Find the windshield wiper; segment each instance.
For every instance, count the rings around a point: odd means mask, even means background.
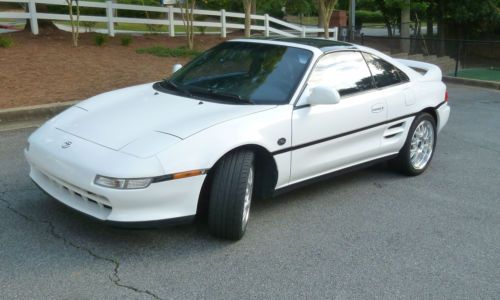
[[[253,103],[250,99],[244,98],[237,94],[230,93],[212,90],[209,90],[211,94],[215,96],[229,99],[234,100],[238,102],[244,103],[253,104]]]
[[[243,98],[239,95],[237,94],[220,91],[215,90],[211,89],[198,88],[194,89],[190,89],[190,93],[191,92],[199,94],[207,95],[218,98],[224,98],[229,100],[233,100],[235,102],[250,104],[255,104],[249,99]]]
[[[165,84],[177,91],[179,91],[188,96],[192,96],[192,94],[186,89],[181,87],[177,84],[170,80],[165,80],[161,82],[161,85],[164,86],[164,84]]]

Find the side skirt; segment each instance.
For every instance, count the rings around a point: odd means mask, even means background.
[[[370,161],[366,162],[329,173],[321,175],[317,177],[312,178],[281,188],[275,190],[273,196],[277,196],[297,189],[311,184],[316,182],[320,182],[329,179],[348,173],[368,167],[394,158],[399,154],[393,154],[388,156],[387,156]]]

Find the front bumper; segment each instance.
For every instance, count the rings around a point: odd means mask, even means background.
[[[127,172],[135,169],[137,176],[131,176],[129,172],[121,177],[147,177],[148,169],[152,172],[158,174],[158,163],[155,157],[151,160],[141,159],[120,153],[53,129],[49,138],[41,134],[34,134],[30,139],[30,149],[25,152],[26,158],[30,165],[30,177],[39,187],[55,199],[76,210],[103,221],[132,223],[139,222],[151,222],[163,220],[178,220],[193,217],[196,213],[198,201],[202,185],[206,175],[195,176],[181,179],[153,183],[145,189],[125,190],[112,189],[94,185],[95,174],[112,175],[119,175],[116,170],[124,169],[128,166]],[[61,149],[61,144],[68,139],[72,140],[72,146],[67,149]],[[114,171],[110,174],[108,168]]]

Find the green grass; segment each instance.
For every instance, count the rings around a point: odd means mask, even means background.
[[[186,48],[182,47],[176,48],[168,48],[161,46],[153,46],[155,47],[146,48],[142,48],[136,49],[136,53],[143,54],[149,54],[161,57],[192,57],[198,55],[200,52],[196,50],[190,50]]]
[[[124,46],[129,46],[132,42],[133,41],[132,37],[127,35],[128,36],[122,36],[121,39],[121,45]]]
[[[498,68],[490,67],[492,68],[475,68],[460,70],[458,73],[458,77],[474,79],[482,80],[495,81],[500,81],[500,69]]]
[[[13,39],[9,37],[6,37],[0,36],[0,48],[7,48],[11,47],[14,43]]]

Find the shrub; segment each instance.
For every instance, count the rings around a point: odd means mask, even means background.
[[[162,46],[153,46],[155,47],[145,48],[140,48],[136,50],[136,53],[141,54],[148,53],[146,54],[151,54],[156,56],[165,57],[190,57],[198,55],[200,52],[196,50],[190,50],[184,47],[172,48],[166,48]]]
[[[379,11],[378,11],[356,10],[356,21],[360,20],[360,23],[384,23],[383,14]]]
[[[132,37],[130,36],[123,36],[121,39],[121,45],[124,46],[128,46],[130,45],[132,41]]]
[[[7,48],[11,47],[14,43],[13,39],[9,37],[1,37],[0,35],[0,47],[3,48]]]
[[[101,46],[106,42],[107,38],[104,34],[97,34],[96,36],[95,34],[94,41],[95,45],[100,46]]]
[[[88,32],[92,32],[95,27],[97,23],[97,22],[86,21],[82,21],[81,24],[85,27],[85,31]]]

